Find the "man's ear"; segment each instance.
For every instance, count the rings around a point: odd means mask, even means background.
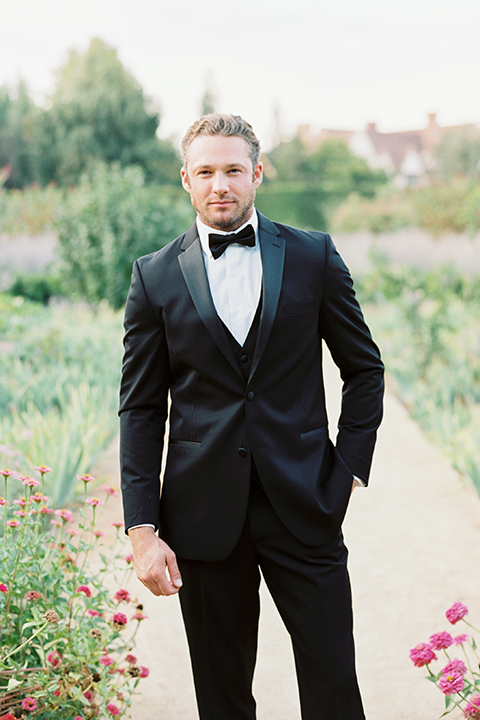
[[[262,181],[263,177],[263,166],[261,162],[258,162],[255,167],[254,172],[254,184],[255,188],[258,188]]]
[[[181,175],[182,185],[185,190],[190,193],[190,189],[191,190],[187,171],[185,167],[181,167]]]

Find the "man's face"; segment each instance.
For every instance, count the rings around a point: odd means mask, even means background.
[[[234,231],[247,221],[252,215],[256,188],[261,184],[263,168],[259,162],[253,170],[248,143],[239,136],[203,135],[194,139],[188,148],[187,168],[183,167],[181,172],[183,188],[190,194],[192,204],[202,222],[215,229]]]

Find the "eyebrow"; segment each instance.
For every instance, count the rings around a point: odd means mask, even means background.
[[[224,166],[227,169],[235,168],[239,168],[246,169],[246,166],[241,162],[236,162],[234,163],[229,163]],[[201,163],[193,168],[195,170],[210,169],[214,167],[214,165],[207,163]]]

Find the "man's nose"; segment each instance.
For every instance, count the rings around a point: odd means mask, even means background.
[[[212,187],[214,192],[222,194],[223,193],[228,192],[229,187],[228,184],[228,180],[227,176],[223,173],[215,173],[213,180],[213,185]]]

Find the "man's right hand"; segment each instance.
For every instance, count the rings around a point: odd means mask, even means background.
[[[137,527],[127,531],[131,540],[134,560],[134,566],[137,577],[154,595],[158,596],[162,595],[169,596],[177,593],[182,585],[182,581],[174,553],[165,542],[160,539],[151,527]]]

